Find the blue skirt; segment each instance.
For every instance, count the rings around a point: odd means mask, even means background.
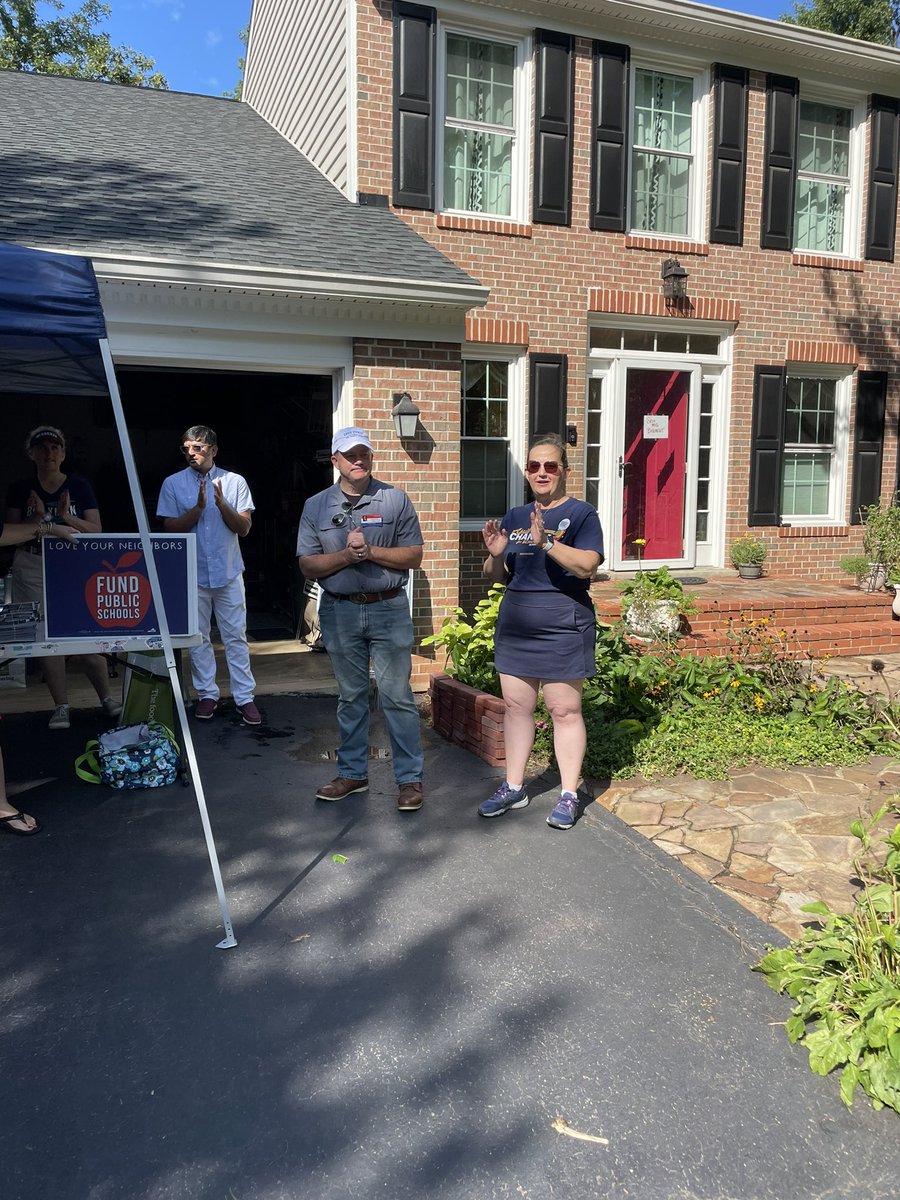
[[[518,591],[507,589],[500,605],[495,636],[495,666],[499,673],[551,682],[594,677],[596,671],[595,654],[596,616],[593,604],[587,592],[569,594],[558,591]]]

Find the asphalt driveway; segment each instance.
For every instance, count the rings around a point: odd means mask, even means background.
[[[478,820],[474,808],[496,786],[492,769],[427,732],[427,801],[420,814],[397,814],[384,734],[376,724],[370,792],[331,806],[311,799],[316,786],[334,775],[334,700],[281,696],[262,701],[266,725],[250,731],[225,713],[194,729],[239,947],[221,951],[219,912],[191,789],[115,793],[79,783],[70,766],[97,719],[79,713],[70,732],[47,734],[44,717],[6,717],[0,727],[10,782],[28,787],[17,799],[47,827],[34,839],[0,837],[0,1050],[1,1200],[486,1200],[595,1200],[894,1200],[900,1171],[897,1115],[840,1104],[837,1078],[817,1079],[779,1026],[789,1009],[748,967],[777,934],[595,804],[570,833],[547,829],[551,794],[497,820]]]

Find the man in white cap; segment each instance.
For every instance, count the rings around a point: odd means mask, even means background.
[[[355,426],[339,430],[332,439],[332,462],[339,475],[338,482],[307,500],[301,517],[297,545],[298,563],[304,578],[318,580],[322,589],[319,622],[339,688],[338,719],[340,738],[337,778],[317,791],[315,798],[333,802],[368,789],[369,664],[371,660],[390,737],[400,812],[420,809],[423,802],[423,759],[418,712],[410,685],[413,626],[405,588],[410,570],[421,566],[423,541],[417,516],[406,492],[372,478],[373,447],[365,431]]]

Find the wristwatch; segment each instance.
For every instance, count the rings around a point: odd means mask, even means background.
[[[551,549],[554,544],[553,538],[547,535],[545,540],[542,544],[542,548],[546,553]]]

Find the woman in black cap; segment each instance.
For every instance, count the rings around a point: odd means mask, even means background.
[[[25,451],[36,467],[34,475],[16,482],[8,489],[5,521],[12,524],[58,525],[76,533],[98,533],[103,530],[96,499],[91,485],[81,476],[65,474],[61,469],[66,453],[65,437],[58,428],[43,424],[30,432],[25,441]],[[12,566],[12,600],[16,602],[43,601],[42,544],[39,536],[26,545],[17,549]],[[66,659],[60,656],[43,659],[43,673],[55,705],[49,724],[50,729],[68,729],[70,724],[66,676]],[[111,696],[105,662],[101,654],[76,656],[82,659],[85,673],[94,687],[107,717],[117,718],[123,707]]]

